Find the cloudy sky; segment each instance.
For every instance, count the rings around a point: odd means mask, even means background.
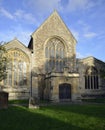
[[[105,0],[0,0],[0,41],[2,41],[6,42],[10,41],[16,37],[23,43],[27,46],[30,39],[30,34],[31,36],[32,32],[36,30],[52,12],[56,9],[63,20],[68,27],[76,38],[78,42],[77,47],[77,57],[82,58],[89,56],[93,56],[101,60],[105,61]]]

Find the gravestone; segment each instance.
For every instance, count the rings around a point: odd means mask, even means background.
[[[38,109],[39,107],[39,102],[38,98],[34,97],[30,97],[29,102],[29,108],[31,108]]]
[[[0,94],[0,109],[7,109],[8,107],[8,93],[6,92],[1,91]]]

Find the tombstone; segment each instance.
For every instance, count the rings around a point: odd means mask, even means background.
[[[1,91],[0,94],[0,109],[7,109],[8,107],[8,93],[6,92]]]
[[[34,108],[35,109],[39,108],[39,102],[38,98],[34,97],[30,97],[29,102],[29,108]]]

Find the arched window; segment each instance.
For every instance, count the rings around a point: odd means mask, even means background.
[[[65,53],[65,48],[63,42],[57,38],[54,38],[49,41],[48,42],[45,48],[45,52],[46,62],[46,71],[48,72],[49,71],[56,70],[58,72],[62,72],[64,67],[64,63]]]
[[[27,75],[29,67],[29,60],[26,54],[20,50],[16,49],[11,49],[13,50],[8,50],[7,53],[8,59],[10,59],[7,67],[7,77],[4,81],[4,85],[7,86],[14,86],[12,87],[18,86],[22,86],[27,85]]]
[[[4,85],[5,85],[9,84],[7,85],[12,86],[12,63],[11,58],[9,62],[7,65],[7,77],[4,81]]]
[[[92,66],[90,67],[86,70],[85,79],[85,89],[98,89],[99,88],[98,81],[98,72],[96,68]]]

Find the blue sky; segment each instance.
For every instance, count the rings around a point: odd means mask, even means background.
[[[56,9],[65,23],[76,38],[78,42],[76,50],[77,50],[77,57],[82,58],[89,56],[93,56],[101,60],[105,61],[105,0],[0,0],[0,41],[2,41],[6,42],[10,41],[16,37],[23,43],[27,46],[30,39],[30,35],[38,28],[51,13]]]

